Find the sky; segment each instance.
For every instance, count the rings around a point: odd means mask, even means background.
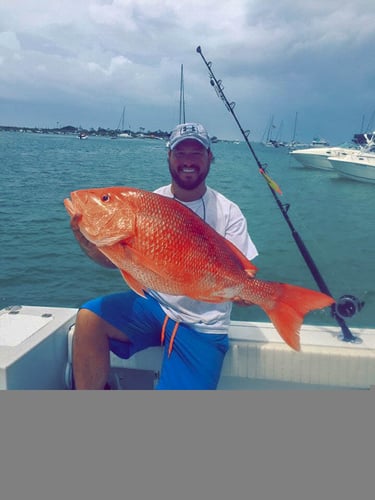
[[[320,137],[335,145],[350,141],[355,133],[375,129],[375,0],[363,0],[177,0],[0,0],[0,125],[52,128],[69,125],[86,128],[117,128],[125,106],[125,128],[169,131],[179,122],[180,69],[183,64],[186,121],[198,121],[205,125],[209,133],[223,139],[242,139],[241,133],[235,121],[211,86],[207,69],[196,48],[200,46],[217,79],[222,81],[225,96],[236,103],[234,110],[243,129],[250,130],[250,141],[264,140],[273,119],[273,138],[290,141],[296,129],[296,140],[304,142]]]

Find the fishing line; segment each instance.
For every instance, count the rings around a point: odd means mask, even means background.
[[[195,50],[199,53],[207,68],[209,73],[210,83],[218,96],[224,103],[227,109],[231,114],[240,130],[242,135],[256,162],[259,171],[265,180],[277,205],[281,212],[290,230],[300,252],[319,288],[321,292],[326,294],[332,297],[328,287],[301,237],[292,223],[288,214],[290,204],[281,202],[278,195],[282,193],[280,188],[272,178],[266,172],[267,167],[260,162],[249,140],[250,131],[243,129],[238,119],[234,110],[235,106],[235,102],[229,102],[224,93],[224,87],[221,80],[217,80],[212,70],[212,62],[205,59],[200,46]],[[343,296],[331,306],[331,314],[342,330],[342,340],[347,342],[356,343],[361,343],[362,339],[353,335],[346,324],[345,319],[350,317],[357,313],[363,307],[364,303],[352,295],[347,294]]]

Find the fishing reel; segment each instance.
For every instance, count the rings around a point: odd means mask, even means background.
[[[340,297],[335,305],[335,314],[341,318],[344,319],[352,317],[356,314],[360,312],[366,302],[360,300],[356,297],[352,295],[347,294]]]

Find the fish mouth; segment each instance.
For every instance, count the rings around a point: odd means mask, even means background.
[[[66,198],[65,200],[64,198],[64,205],[69,215],[72,217],[76,214],[76,211],[74,205],[71,200],[70,198]]]
[[[84,205],[81,201],[80,197],[78,196],[76,192],[73,192],[69,195],[72,197],[64,199],[64,204],[65,208],[70,216],[72,217],[76,215],[80,215],[81,214],[81,210]]]

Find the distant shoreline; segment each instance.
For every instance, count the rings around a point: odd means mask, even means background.
[[[51,128],[27,127],[9,126],[0,125],[0,132],[12,132],[27,133],[42,134],[65,135],[73,135],[83,139],[85,139],[91,136],[107,137],[113,139],[122,138],[133,139],[131,138],[152,139],[168,141],[171,131],[163,131],[159,130],[155,131],[145,131],[143,128],[136,132],[129,130],[120,130],[106,129],[99,127],[96,130],[92,128],[86,129],[70,126]],[[238,143],[241,141],[233,140],[218,139],[215,135],[211,139],[211,143],[220,142],[231,142]]]
[[[131,138],[148,138],[153,139],[166,140],[169,138],[170,132],[158,130],[156,131],[149,131],[145,132],[144,130],[136,132],[128,130],[120,130],[106,129],[99,127],[96,130],[91,128],[90,129],[86,129],[70,126],[51,128],[8,126],[0,125],[0,131],[12,132],[46,134],[69,135],[75,135],[79,137],[98,136],[113,138],[116,138],[120,136],[124,137],[125,136]]]

